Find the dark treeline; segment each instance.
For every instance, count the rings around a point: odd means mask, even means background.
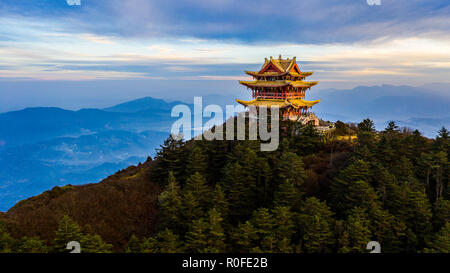
[[[335,130],[330,133],[320,134],[313,127],[291,122],[283,122],[279,148],[273,152],[261,152],[259,141],[183,141],[169,137],[161,147],[147,172],[148,182],[157,183],[162,190],[157,199],[157,220],[149,233],[130,235],[127,245],[119,246],[113,241],[103,242],[102,237],[79,227],[76,222],[66,216],[61,219],[53,241],[42,242],[38,237],[12,238],[6,228],[0,231],[0,250],[23,252],[65,251],[65,242],[78,240],[87,252],[125,251],[130,252],[243,252],[324,253],[365,252],[368,241],[379,241],[383,252],[450,252],[450,208],[449,169],[450,143],[448,131],[443,127],[433,141],[424,137],[418,132],[399,128],[392,121],[382,132],[376,132],[372,121],[368,119],[354,125],[337,122]],[[351,141],[345,138],[357,134],[357,140]]]

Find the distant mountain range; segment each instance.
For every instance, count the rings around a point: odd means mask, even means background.
[[[145,161],[147,157],[155,155],[155,149],[168,137],[171,124],[176,119],[170,117],[170,112],[173,105],[182,102],[175,102],[169,103],[162,100],[150,98],[144,98],[103,109],[84,109],[77,111],[71,111],[58,108],[28,108],[23,110],[0,114],[0,211],[7,209],[20,200],[39,193],[56,185],[81,184],[97,182],[120,169]]]
[[[97,182],[120,169],[142,162],[149,156],[154,156],[155,150],[169,134],[170,127],[177,118],[170,118],[171,107],[184,102],[169,102],[159,99],[146,97],[101,109],[84,109],[73,111],[52,107],[27,108],[23,110],[4,113],[0,114],[0,211],[6,210],[20,200],[40,193],[57,185],[78,184]],[[388,121],[393,120],[399,125],[418,129],[428,137],[433,137],[442,126],[450,127],[449,99],[450,89],[445,90],[446,85],[439,85],[439,91],[428,90],[424,87],[418,88],[406,86],[397,86],[384,85],[371,87],[359,87],[349,90],[328,89],[308,92],[307,99],[322,99],[313,109],[319,117],[330,121],[358,122],[368,117],[375,121],[378,130],[383,129]],[[211,96],[203,97],[203,106],[214,103],[223,106],[234,103],[235,96]],[[247,99],[249,94],[244,93],[238,98]]]
[[[321,102],[315,106],[313,110],[324,119],[334,121],[339,120],[347,122],[358,122],[365,118],[370,118],[374,121],[378,130],[382,130],[390,120],[396,121],[398,125],[419,129],[426,137],[434,137],[439,129],[443,126],[450,127],[450,86],[448,85],[439,85],[439,91],[431,90],[421,87],[382,85],[383,86],[363,87],[359,87],[349,90],[341,90],[331,89],[315,91],[311,91],[307,96],[310,98],[320,98]]]

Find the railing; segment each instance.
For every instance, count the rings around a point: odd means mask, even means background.
[[[305,91],[293,92],[282,92],[284,93],[276,92],[256,91],[252,91],[252,96],[255,100],[255,98],[266,99],[281,99],[300,98],[304,98],[305,96]]]

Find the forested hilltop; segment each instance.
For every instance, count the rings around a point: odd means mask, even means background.
[[[79,241],[83,252],[269,252],[326,253],[367,252],[366,246],[369,241],[379,241],[383,252],[450,252],[450,204],[449,173],[450,145],[449,132],[443,127],[434,140],[423,137],[419,132],[398,128],[392,121],[382,132],[376,132],[372,121],[367,119],[356,125],[337,122],[333,133],[321,135],[312,127],[290,122],[283,122],[279,149],[273,152],[260,152],[260,141],[181,141],[168,137],[154,159],[118,172],[97,184],[57,187],[40,195],[20,202],[8,212],[0,216],[0,252],[64,252],[68,241]]]

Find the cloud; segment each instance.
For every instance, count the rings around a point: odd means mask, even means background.
[[[5,0],[0,3],[0,66],[2,79],[79,80],[112,79],[173,79],[236,80],[245,77],[242,70],[254,70],[259,68],[265,56],[297,56],[302,69],[315,71],[314,80],[332,83],[368,84],[381,82],[396,84],[407,83],[448,82],[450,41],[449,1],[383,0],[381,6],[370,6],[363,0],[293,1],[181,0],[154,1],[138,0],[85,0],[80,7],[69,6],[63,1],[44,1],[38,5],[38,1],[18,0]]]
[[[448,0],[383,0],[381,5],[368,6],[366,0],[344,0],[310,1],[288,0],[281,1],[265,0],[254,1],[228,0],[207,1],[203,0],[168,0],[164,1],[150,0],[85,0],[80,8],[75,9],[61,1],[36,1],[22,0],[4,0],[0,5],[4,13],[41,18],[50,18],[56,21],[68,21],[71,25],[68,30],[78,32],[91,33],[102,36],[139,37],[151,38],[168,37],[203,39],[235,40],[248,43],[276,43],[281,41],[296,43],[314,43],[351,42],[376,39],[380,37],[391,37],[424,36],[449,35],[450,9]]]
[[[96,35],[92,34],[83,34],[80,36],[81,38],[94,43],[107,44],[113,44],[114,42],[109,39],[109,38]]]

